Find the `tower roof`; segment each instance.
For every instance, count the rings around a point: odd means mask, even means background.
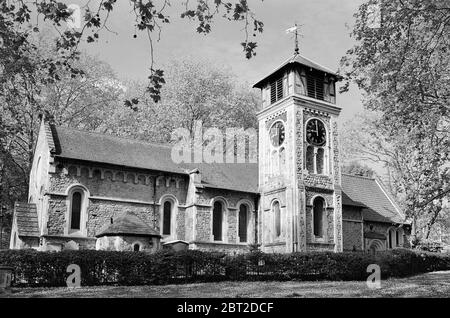
[[[278,67],[269,74],[252,86],[258,88],[262,88],[262,85],[269,80],[270,76],[271,77],[279,71],[283,69],[289,65],[297,64],[312,68],[319,71],[323,72],[336,77],[340,81],[343,77],[330,69],[315,62],[299,54],[295,54],[289,58]]]

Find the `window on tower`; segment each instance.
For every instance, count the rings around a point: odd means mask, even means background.
[[[275,237],[277,238],[281,236],[281,218],[280,203],[277,201],[275,201],[272,206],[274,219],[274,229]]]
[[[306,75],[307,83],[307,92],[309,97],[321,100],[324,100],[324,74],[320,72],[313,71],[309,71]]]
[[[323,221],[325,202],[324,204],[324,199],[320,197],[318,197],[314,199],[313,204],[313,224],[314,236],[317,237],[323,237]]]
[[[283,98],[284,96],[283,91],[284,93],[283,86],[283,78],[281,77],[276,80],[270,83],[270,97],[271,103],[274,103],[279,100]]]
[[[323,175],[329,173],[327,158],[328,158],[327,141],[327,133],[325,125],[322,121],[316,118],[312,118],[306,122],[306,138],[305,165],[305,169],[311,174],[318,174]]]

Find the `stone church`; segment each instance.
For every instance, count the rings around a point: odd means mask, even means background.
[[[299,54],[295,54],[254,85],[262,93],[262,106],[259,113],[258,163],[201,163],[197,164],[175,163],[171,158],[171,147],[57,126],[47,119],[42,117],[30,178],[28,202],[16,203],[11,234],[10,249],[32,248],[40,250],[88,249],[145,251],[150,252],[166,247],[224,251],[230,253],[244,252],[256,244],[264,252],[287,253],[301,251],[363,251],[372,252],[409,245],[410,226],[393,198],[378,179],[341,174],[340,150],[337,121],[341,108],[336,105],[336,82],[342,78],[332,71]]]

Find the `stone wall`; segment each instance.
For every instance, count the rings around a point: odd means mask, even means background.
[[[307,226],[306,231],[306,240],[307,244],[334,244],[334,210],[333,193],[329,192],[319,192],[319,190],[314,190],[310,189],[310,190],[306,192],[306,222]],[[316,196],[320,196],[325,200],[326,204],[325,213],[323,216],[323,232],[324,234],[322,239],[316,239],[313,233],[313,205],[312,207],[313,200]]]
[[[238,213],[240,204],[245,204],[248,206],[249,218],[249,225],[247,233],[247,238],[249,243],[254,241],[255,221],[254,202],[256,195],[249,193],[209,188],[206,188],[196,194],[197,195],[195,207],[196,214],[194,220],[195,220],[194,229],[194,241],[199,242],[212,242],[212,219],[214,200],[222,200],[224,211],[223,220],[224,224],[223,231],[223,243],[238,244]],[[191,225],[188,225],[189,230],[191,230]],[[189,220],[192,218],[189,215]]]
[[[54,236],[67,236],[66,240],[72,237],[67,235],[68,218],[68,190],[73,186],[80,186],[86,190],[87,202],[86,217],[86,233],[88,237],[94,237],[105,225],[109,224],[111,218],[115,218],[127,211],[132,211],[146,223],[158,231],[160,231],[161,207],[166,199],[170,199],[174,204],[176,231],[169,239],[185,239],[185,206],[188,183],[188,176],[158,173],[152,174],[136,169],[126,169],[97,164],[90,165],[84,162],[68,161],[57,161],[55,172],[50,174],[48,192],[46,193],[48,213],[44,219],[47,226],[44,234]]]
[[[351,221],[343,220],[343,247],[344,251],[358,251],[362,250],[363,246],[363,242],[362,223],[357,221]]]
[[[362,213],[360,208],[348,206],[344,206],[342,215],[343,219],[343,251],[352,251],[354,250],[359,251],[363,249],[363,228]]]
[[[189,179],[185,176],[163,173],[154,173],[154,174],[136,169],[126,169],[104,165],[93,165],[83,164],[71,161],[57,163],[56,172],[50,175],[50,183],[49,192],[54,193],[65,193],[70,186],[76,184],[83,184],[89,191],[91,196],[107,197],[111,198],[150,202],[154,201],[158,202],[162,196],[170,194],[177,198],[179,204],[185,204]]]
[[[138,236],[131,235],[127,236],[104,236],[96,240],[96,250],[121,251],[134,251],[134,245],[138,243],[140,247],[139,251],[153,253],[157,251],[161,248],[159,238],[153,237],[144,237]]]
[[[229,244],[210,242],[192,242],[189,246],[190,249],[192,249],[204,251],[215,251],[233,255],[234,254],[240,254],[244,253],[249,252],[249,246],[245,244]]]

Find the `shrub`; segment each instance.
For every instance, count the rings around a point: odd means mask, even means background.
[[[414,248],[423,251],[431,252],[435,252],[438,253],[443,251],[444,246],[442,242],[431,240],[417,240],[414,245]]]
[[[179,252],[165,250],[152,254],[137,252],[120,252],[88,250],[55,252],[39,252],[32,250],[18,250],[0,251],[0,265],[9,265],[15,268],[13,286],[66,286],[66,280],[69,274],[66,270],[69,264],[78,264],[81,269],[81,282],[82,286],[107,285],[142,285],[199,282],[211,282],[225,280],[241,281],[290,280],[365,280],[369,275],[366,271],[368,264],[379,264],[382,278],[407,276],[425,272],[450,269],[450,255],[403,249],[397,249],[372,255],[364,253],[348,252],[343,253],[321,252],[313,252],[286,254],[266,254],[256,250],[246,254],[228,256],[222,253],[191,250]]]

